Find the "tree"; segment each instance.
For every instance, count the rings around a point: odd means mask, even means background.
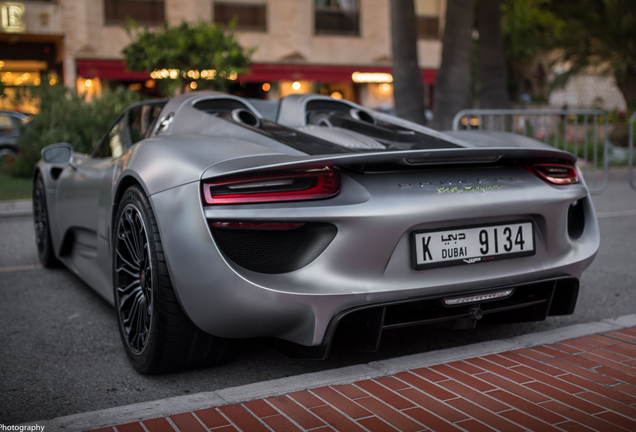
[[[529,65],[540,52],[552,50],[556,47],[556,42],[564,24],[563,20],[559,19],[549,8],[552,0],[501,0],[502,19],[501,23],[504,52],[508,73],[508,90],[511,97],[523,92],[529,92],[524,83],[524,77],[527,73]]]
[[[130,21],[127,30],[133,42],[122,50],[128,67],[133,70],[144,71],[163,71],[163,78],[172,78],[161,80],[168,83],[168,90],[180,93],[188,86],[192,88],[210,88],[225,89],[226,80],[236,77],[237,73],[246,72],[252,49],[245,50],[237,41],[230,25],[227,29],[219,25],[200,20],[196,23],[183,22],[176,27],[169,27],[167,23],[156,29],[140,29],[134,22]]]
[[[397,115],[402,118],[421,124],[426,124],[424,98],[425,94],[421,71],[419,67],[417,55],[417,40],[415,11],[413,0],[391,0],[390,4],[391,10],[391,25],[392,47],[394,87],[394,98]]]
[[[90,154],[116,119],[126,107],[142,100],[143,96],[137,92],[122,89],[114,92],[106,91],[99,97],[95,97],[89,100],[73,91],[58,84],[50,86],[45,82],[38,86],[30,87],[20,87],[16,102],[28,101],[37,107],[38,113],[24,127],[18,140],[18,155],[7,167],[8,172],[15,177],[30,177],[33,173],[34,166],[41,157],[41,150],[48,145],[60,142],[70,143],[76,152]]]
[[[471,76],[470,72],[471,68],[472,27],[474,18],[474,0],[448,0],[447,4],[446,19],[443,41],[442,62],[438,71],[434,96],[435,104],[434,116],[432,127],[441,130],[451,129],[453,116],[459,111],[467,107],[469,102]]]
[[[503,48],[503,41],[501,31],[501,0],[479,0],[478,26],[479,30],[479,65],[481,89],[480,107],[486,109],[505,109],[511,107],[507,91],[507,74]]]
[[[552,4],[556,14],[564,19],[565,25],[558,42],[563,49],[563,60],[571,65],[570,73],[577,73],[590,66],[597,71],[613,74],[618,87],[629,105],[636,106],[636,2],[632,0],[561,0]]]

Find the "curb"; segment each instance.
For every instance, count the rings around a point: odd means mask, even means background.
[[[0,217],[30,216],[33,212],[31,200],[12,200],[8,201],[0,201]]]
[[[564,340],[636,326],[636,314],[592,323],[579,324],[538,333],[524,335],[508,339],[496,340],[431,352],[418,354],[364,364],[284,378],[218,390],[117,407],[60,417],[47,421],[28,422],[22,425],[31,425],[46,426],[46,431],[78,431],[134,422],[204,409],[236,404],[252,400],[279,396],[316,387],[346,384],[361,380],[382,377],[417,368],[427,367],[465,359],[560,342]]]

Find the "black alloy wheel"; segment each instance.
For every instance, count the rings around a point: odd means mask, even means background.
[[[121,213],[116,227],[115,248],[115,263],[117,304],[125,340],[129,348],[133,353],[138,355],[142,353],[146,347],[150,333],[151,321],[153,311],[152,292],[153,281],[152,262],[147,229],[139,209],[132,203],[127,205]]]
[[[226,354],[227,340],[204,333],[189,320],[180,306],[169,276],[156,220],[148,198],[139,186],[131,186],[124,193],[119,204],[116,218],[113,227],[113,268],[114,298],[121,338],[132,366],[140,373],[160,373],[206,366],[223,360]]]
[[[54,254],[51,238],[50,227],[46,202],[46,191],[41,173],[38,173],[34,183],[32,198],[35,235],[38,258],[44,267],[49,268],[57,266],[58,261]]]

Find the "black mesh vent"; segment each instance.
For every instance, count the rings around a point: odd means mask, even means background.
[[[327,246],[336,234],[335,226],[328,224],[304,224],[303,226],[293,229],[253,229],[211,228],[214,239],[221,250],[229,259],[240,266],[250,270],[265,273],[282,273],[297,270],[315,259]]]

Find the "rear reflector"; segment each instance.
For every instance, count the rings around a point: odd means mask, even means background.
[[[575,167],[570,165],[549,163],[542,163],[538,164],[526,165],[526,168],[545,181],[555,185],[565,185],[574,184],[579,182],[578,176]]]
[[[208,205],[222,205],[293,201],[322,199],[334,196],[340,191],[340,180],[339,171],[332,168],[324,168],[304,171],[290,171],[271,173],[265,173],[258,175],[252,174],[248,176],[203,182],[203,194],[204,202]]]
[[[448,298],[444,299],[444,304],[447,306],[455,306],[464,304],[484,301],[504,298],[510,296],[514,290],[512,289],[507,289],[500,291],[487,293],[468,296],[464,297]]]

